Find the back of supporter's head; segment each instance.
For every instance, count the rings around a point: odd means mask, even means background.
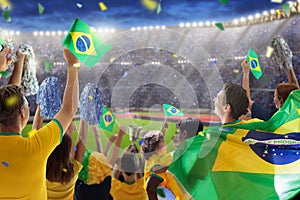
[[[6,126],[15,125],[19,114],[21,109],[25,102],[21,87],[14,85],[5,85],[0,87],[0,125]]]
[[[72,144],[72,140],[68,134],[64,134],[62,141],[54,150],[50,155],[48,158],[47,163],[46,177],[48,181],[54,182],[58,182],[62,184],[68,184],[72,179],[74,175],[74,172],[73,165],[70,160],[70,155]]]
[[[201,121],[197,118],[187,118],[182,120],[177,123],[177,127],[179,131],[186,131],[188,137],[192,137],[196,135],[200,132],[203,131],[203,125]]]
[[[144,141],[142,145],[142,153],[145,160],[147,160],[154,154],[158,154],[161,148],[164,148],[165,144],[165,139],[163,134],[159,131],[153,130],[149,130],[151,131],[147,131],[146,135],[144,137]]]
[[[124,152],[121,158],[120,162],[120,166],[123,172],[128,176],[129,176],[137,172],[138,169],[140,164],[139,162],[139,158],[138,158],[136,153],[134,153]]]
[[[300,88],[296,85],[291,83],[281,83],[277,85],[276,90],[274,96],[274,101],[276,105],[276,107],[280,108],[288,97],[290,93],[294,90],[296,90]]]
[[[230,105],[231,109],[231,114],[230,112],[231,117],[237,120],[239,117],[247,113],[248,112],[247,110],[249,103],[249,101],[247,97],[246,92],[241,86],[231,83],[225,83],[222,90],[224,93],[223,98],[224,106],[229,105]]]

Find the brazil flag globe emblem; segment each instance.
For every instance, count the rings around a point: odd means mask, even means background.
[[[91,34],[84,33],[80,32],[70,32],[70,34],[72,38],[74,46],[75,52],[79,54],[83,54],[87,55],[96,56],[97,54],[95,50],[94,45]]]
[[[112,112],[109,112],[103,115],[103,117],[104,124],[107,128],[113,121],[113,117],[111,113]]]
[[[104,41],[103,39],[98,36],[96,31],[86,23],[76,18],[73,23],[70,29],[63,42],[63,45],[71,51],[78,59],[80,61],[84,64],[90,67],[94,66],[99,60],[111,50],[112,46]]]
[[[173,107],[170,107],[167,111],[173,115],[175,115],[179,113],[180,112],[177,108]]]
[[[249,56],[250,61],[250,65],[251,69],[257,71],[261,71],[261,69],[257,58],[252,58],[254,57]]]

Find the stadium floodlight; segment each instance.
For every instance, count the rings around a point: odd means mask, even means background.
[[[15,33],[12,29],[9,33],[10,35],[14,35]]]
[[[109,33],[109,29],[107,28],[105,28],[104,31],[105,33]]]
[[[192,25],[193,27],[197,27],[197,23],[195,22],[193,22]]]
[[[166,26],[163,25],[162,27],[161,25],[161,29],[166,29]]]
[[[54,32],[53,30],[51,33],[52,36],[55,36],[56,34],[55,30]]]
[[[152,30],[155,28],[153,26],[149,26],[149,29]]]
[[[200,22],[198,23],[199,27],[203,27],[204,25],[204,23],[202,22]]]
[[[270,15],[269,14],[268,11],[263,11],[263,15],[266,16]]]
[[[155,26],[155,29],[158,29],[156,30],[160,29],[160,26]]]
[[[249,21],[251,21],[255,18],[251,15],[249,15],[248,18]]]
[[[206,26],[210,26],[211,24],[211,22],[210,21],[206,21],[205,24]]]
[[[44,34],[43,30],[42,32],[41,30],[39,33],[40,36],[43,36]]]
[[[133,27],[129,30],[134,31],[137,29],[134,27]]]
[[[64,31],[64,35],[67,35],[68,33],[68,31]]]
[[[242,23],[246,22],[246,18],[245,17],[241,17],[240,20]]]
[[[179,25],[179,27],[183,28],[185,25],[185,24],[181,22]]]
[[[62,35],[62,31],[59,30],[57,33],[59,36]]]
[[[143,26],[143,30],[147,30],[149,28],[147,26]]]
[[[140,31],[142,28],[141,27],[137,27],[137,31]]]
[[[270,11],[271,14],[275,14],[277,12],[273,9],[271,10]]]
[[[37,36],[38,34],[37,30],[36,32],[35,30],[33,33],[34,36]]]
[[[185,25],[186,27],[190,27],[191,25],[188,21]]]
[[[233,22],[234,25],[238,25],[239,21],[238,19],[234,19]]]
[[[259,13],[256,13],[255,16],[255,18],[259,19],[261,16]]]
[[[46,36],[49,36],[50,34],[49,30],[48,32],[47,30],[45,33]]]
[[[111,33],[115,33],[115,29],[112,28],[111,31]]]
[[[16,35],[20,35],[20,31],[16,31]]]

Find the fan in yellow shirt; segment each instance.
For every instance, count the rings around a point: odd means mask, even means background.
[[[142,165],[141,160],[137,157],[138,151],[138,150],[134,143],[127,148],[127,150],[122,155],[120,159],[120,171],[124,178],[124,182],[119,181],[117,173],[113,173],[114,177],[112,178],[111,191],[111,195],[113,196],[114,200],[130,200],[132,199],[147,200],[148,198],[145,188],[143,186],[144,180],[143,182],[143,177],[139,175],[138,171],[143,169],[139,169]],[[127,151],[130,149],[135,149],[134,151],[130,152]]]
[[[39,200],[46,200],[47,196],[46,191],[46,164],[48,156],[59,143],[64,133],[72,120],[78,104],[78,99],[69,98],[78,95],[78,70],[72,66],[79,61],[76,58],[68,49],[64,49],[64,56],[68,65],[68,75],[62,107],[51,122],[41,129],[37,131],[28,138],[21,137],[20,133],[27,123],[29,118],[29,110],[28,103],[19,86],[11,85],[0,86],[0,162],[2,163],[0,166],[0,199]]]

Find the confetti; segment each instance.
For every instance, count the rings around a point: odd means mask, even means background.
[[[145,5],[143,6],[149,10],[153,11],[157,9],[158,5],[158,2],[154,0],[142,0],[142,4]]]
[[[233,76],[233,79],[236,79],[237,77],[235,73]]]
[[[7,10],[3,12],[2,15],[4,18],[6,22],[10,22],[11,20],[10,14],[9,10]]]
[[[83,6],[84,5],[80,3],[76,3],[76,5],[78,8],[82,8]]]
[[[273,48],[268,46],[267,49],[266,57],[269,58],[270,58],[274,50]]]
[[[271,0],[272,3],[282,3],[283,0]]]
[[[11,8],[11,2],[10,4],[9,0],[0,0],[0,7],[5,8],[7,10]]]
[[[228,3],[228,0],[219,0],[219,2],[224,4]]]
[[[74,146],[74,151],[78,150],[77,149],[77,146]]]
[[[76,63],[72,65],[74,66],[72,67],[76,67],[78,68],[82,65],[80,63]]]
[[[42,15],[45,9],[39,2],[38,4],[38,11],[40,15]]]
[[[113,57],[111,58],[110,59],[110,63],[113,63],[115,60],[115,58]]]
[[[238,72],[239,74],[239,69],[234,69],[233,72],[237,74]]]
[[[157,7],[157,9],[156,13],[159,14],[161,11],[161,4],[159,3]]]
[[[10,165],[6,162],[5,161],[1,162],[4,166],[8,167]]]
[[[91,96],[91,95],[87,97],[92,100],[94,98]]]
[[[174,53],[172,56],[175,58],[178,58],[178,55]]]
[[[6,105],[7,107],[11,107],[11,106],[15,105],[18,100],[17,96],[13,95],[14,96],[10,96],[10,97],[6,99]]]
[[[215,23],[215,26],[219,28],[220,30],[224,30],[224,27],[222,23]]]
[[[144,138],[142,138],[139,142],[140,147],[143,143],[144,141]]]
[[[106,11],[107,9],[106,5],[102,2],[99,2],[99,6],[101,10],[102,11]]]
[[[48,73],[50,70],[52,66],[52,63],[51,62],[46,60],[44,63],[45,67],[45,71]]]
[[[286,3],[282,4],[282,6],[284,13],[288,16],[290,16],[290,8],[289,3]]]
[[[167,197],[166,196],[163,189],[162,188],[158,188],[155,190],[158,195],[163,198]]]
[[[49,4],[48,2],[45,6],[45,10],[50,8],[51,6],[50,2]]]
[[[0,71],[0,73],[4,78],[8,78],[11,74],[11,72],[4,71]]]
[[[62,171],[66,173],[68,170],[65,168],[63,168]]]

